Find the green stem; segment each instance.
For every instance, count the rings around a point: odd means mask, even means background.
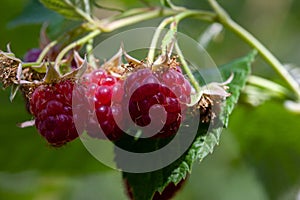
[[[299,85],[284,67],[278,59],[257,39],[251,34],[238,24],[229,17],[229,16],[219,4],[214,0],[208,0],[215,11],[218,15],[218,16],[217,20],[230,30],[235,33],[242,39],[252,47],[256,49],[265,61],[275,70],[294,92],[296,96],[297,100],[300,100],[300,90]]]
[[[103,32],[110,32],[122,27],[130,25],[143,21],[151,19],[162,16],[167,16],[172,15],[178,13],[178,12],[168,9],[155,8],[143,13],[136,15],[131,16],[117,20],[112,22],[108,22],[107,24],[102,24],[101,28]]]
[[[136,15],[134,15],[124,18],[113,21],[110,21],[110,18],[101,20],[102,23],[98,23],[97,25],[98,29],[93,31],[89,34],[82,38],[70,44],[63,49],[59,54],[56,59],[55,63],[58,65],[61,61],[66,53],[76,46],[84,44],[98,35],[102,32],[111,32],[119,28],[134,24],[143,21],[163,16],[167,16],[171,15],[178,14],[179,11],[174,11],[176,10],[157,8],[153,8],[146,12],[140,13]],[[191,16],[196,16],[200,17],[204,20],[214,21],[212,20],[216,17],[213,13],[204,11],[185,11],[184,13],[180,13],[177,18],[178,21],[186,17]],[[95,23],[95,21],[92,22]]]
[[[97,68],[96,64],[96,60],[94,55],[93,52],[93,44],[94,40],[93,38],[89,40],[86,46],[87,61],[88,61],[90,65],[94,67],[95,69]]]
[[[183,11],[187,9],[184,7],[180,7],[175,5],[170,1],[172,0],[166,0],[165,2],[167,5],[168,6],[174,10],[176,10],[181,11],[179,10]]]
[[[89,14],[90,16],[91,12],[90,2],[89,1],[91,0],[83,0],[85,7],[85,12]]]
[[[298,100],[300,100],[300,90],[299,85],[296,81],[289,73],[286,69],[274,55],[252,35],[240,26],[233,21],[231,21],[228,25],[226,24],[224,25],[231,29],[245,41],[251,46],[255,48],[258,52],[271,67],[280,75],[282,79],[286,81],[290,88],[294,91],[296,95]]]
[[[101,33],[101,31],[97,29],[98,30],[95,30],[91,32],[87,35],[80,39],[74,42],[73,42],[64,48],[58,55],[55,61],[57,67],[61,62],[61,61],[65,55],[67,53],[74,48],[78,46],[86,43],[91,39],[95,37]]]
[[[41,65],[41,62],[24,62],[26,63],[22,63],[22,68],[33,67],[33,69],[37,69],[34,67],[37,67]],[[53,65],[56,63],[54,62],[46,62],[49,64]]]
[[[89,13],[85,12],[84,11],[80,9],[69,0],[65,0],[65,1],[69,6],[73,7],[73,9],[87,21],[92,24],[96,25],[96,21],[93,19],[92,18]],[[83,3],[86,3],[86,0],[84,0],[85,2]]]
[[[139,14],[139,15],[130,16],[126,18],[121,19],[111,22],[108,20],[104,20],[102,21],[107,23],[105,24],[102,23],[97,25],[99,29],[93,31],[89,34],[78,40],[72,43],[67,46],[61,51],[57,57],[55,62],[58,66],[61,61],[67,52],[79,45],[85,44],[86,43],[91,39],[92,39],[98,35],[102,32],[111,32],[119,28],[139,22],[157,17],[170,15],[175,13],[177,13],[171,10],[152,9],[151,11]]]
[[[41,65],[41,62],[25,62],[27,63],[22,63],[22,68],[30,67],[34,66],[38,66]]]
[[[175,43],[175,48],[180,60],[180,61],[182,65],[182,67],[186,74],[189,78],[191,83],[195,89],[197,93],[201,91],[201,87],[200,87],[198,82],[196,78],[195,78],[188,65],[184,58],[184,56],[178,45],[178,43]]]
[[[164,27],[165,28],[168,24],[172,23],[170,28],[176,31],[177,31],[177,27],[180,21],[188,17],[199,17],[203,19],[204,20],[210,21],[214,21],[215,16],[213,13],[205,11],[200,11],[186,10],[174,16],[169,17],[165,19],[160,23],[155,32],[153,38],[151,42],[150,49],[148,54],[147,59],[149,63],[153,63],[154,59],[155,52],[157,43],[160,35]]]
[[[52,47],[54,47],[58,42],[58,40],[55,40],[53,41],[46,46],[41,53],[38,58],[36,62],[39,63],[41,63],[42,62],[44,58]]]
[[[169,24],[174,21],[174,17],[169,17],[165,19],[164,19],[159,25],[156,30],[154,34],[151,42],[150,47],[147,58],[148,63],[151,64],[154,62],[155,52],[158,40],[159,40],[159,37],[163,29]]]
[[[266,89],[269,91],[271,91],[280,96],[286,97],[289,98],[293,97],[293,93],[292,95],[291,92],[284,87],[272,81],[256,76],[252,75],[247,79],[248,84],[250,84],[254,86]]]
[[[110,21],[115,21],[119,19],[122,19],[123,18],[132,16],[140,14],[151,11],[152,10],[154,9],[148,8],[134,8],[129,10],[123,11],[120,12],[122,13],[115,16],[110,17],[105,20]]]

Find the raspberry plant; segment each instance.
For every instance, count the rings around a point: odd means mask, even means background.
[[[106,139],[127,150],[135,152],[150,152],[161,148],[173,139],[178,130],[190,116],[184,116],[185,111],[192,113],[196,110],[200,112],[198,130],[192,144],[179,158],[164,168],[149,172],[141,173],[122,172],[128,198],[137,200],[154,199],[169,199],[180,189],[191,172],[193,163],[197,161],[202,161],[214,148],[220,141],[220,130],[228,125],[229,116],[238,100],[241,92],[248,81],[248,85],[255,85],[270,91],[271,96],[282,95],[289,103],[287,108],[294,109],[300,100],[299,85],[297,81],[269,50],[260,43],[256,38],[235,22],[215,0],[208,0],[213,11],[194,10],[176,6],[169,0],[162,0],[160,7],[134,8],[115,16],[99,19],[94,16],[92,11],[94,6],[99,6],[96,1],[82,0],[39,0],[45,7],[57,12],[66,18],[77,22],[77,26],[51,41],[47,36],[46,27],[42,28],[40,41],[41,47],[28,51],[23,60],[15,56],[8,45],[6,52],[1,50],[0,57],[0,82],[4,88],[11,87],[11,101],[15,96],[18,90],[22,92],[27,109],[32,115],[32,120],[19,124],[22,127],[35,125],[40,134],[50,145],[58,148],[75,139],[82,134],[75,128],[75,121],[80,121],[82,126],[90,137],[98,139]],[[219,68],[225,82],[201,85],[201,77],[193,73],[183,54],[179,45],[176,40],[176,35],[180,22],[188,17],[212,23],[219,23],[237,35],[254,49],[249,55]],[[154,35],[147,55],[143,58],[134,58],[129,55],[124,47],[120,48],[119,52],[101,65],[92,53],[95,37],[104,33],[108,33],[133,24],[160,17],[164,18],[158,26]],[[251,64],[254,60],[257,53],[281,76],[282,80],[286,82],[287,88],[262,78],[251,76]],[[160,113],[158,105],[162,105],[164,109],[165,121],[157,121],[154,127],[163,127],[153,136],[151,131],[140,131],[134,136],[126,134],[126,131],[146,126]],[[74,115],[72,104],[72,98],[74,94],[83,101],[76,107],[83,116]],[[155,50],[163,28],[168,26],[168,30],[161,42],[161,52]],[[136,126],[127,126],[125,119],[130,118]],[[72,93],[75,85],[79,85],[81,93]],[[116,164],[122,159],[116,150]],[[128,103],[129,115],[125,115],[126,103]],[[175,48],[177,55],[171,55]],[[209,129],[211,123],[215,127]],[[87,53],[86,57],[82,58]]]

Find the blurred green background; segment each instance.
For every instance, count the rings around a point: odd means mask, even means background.
[[[280,101],[268,101],[258,107],[253,107],[241,101],[236,108],[230,119],[229,128],[223,132],[220,144],[212,155],[208,156],[201,164],[194,165],[193,173],[184,189],[175,199],[180,200],[267,200],[272,199],[285,200],[296,199],[300,188],[300,116],[286,111]],[[0,91],[0,97],[0,199],[32,199],[36,200],[69,199],[73,200],[90,199],[126,199],[122,186],[120,173],[112,170],[102,165],[88,153],[79,140],[71,143],[59,149],[49,147],[34,128],[21,129],[16,127],[16,123],[32,119],[25,111],[22,97],[20,93],[12,104],[9,100],[9,91]],[[300,36],[300,2],[295,0],[233,0],[229,1],[221,0],[219,1],[232,16],[236,20],[261,40],[268,47],[285,63],[300,63]],[[38,46],[39,31],[41,26],[40,22],[51,19],[63,24],[60,17],[52,13],[39,17],[45,10],[39,7],[33,6],[31,0],[1,0],[0,35],[0,49],[4,50],[7,43],[10,43],[12,51],[21,58],[28,49]],[[218,65],[227,63],[234,59],[245,55],[250,51],[249,47],[233,34],[225,30],[217,41],[209,45],[207,50]],[[178,30],[197,39],[208,24],[193,20],[185,20]],[[280,80],[276,75],[259,57],[253,67],[253,73],[275,80]],[[140,1],[128,0],[120,1],[98,0],[99,4],[111,7],[128,8],[144,5]],[[193,8],[209,8],[205,1],[199,0],[192,1],[184,0],[178,0],[173,3]],[[31,11],[30,16],[36,15],[35,20],[36,24],[27,24],[26,17],[19,17],[23,10],[28,4]],[[160,21],[154,20],[136,26],[149,25],[154,26]],[[100,15],[109,15],[104,10]],[[58,33],[53,30],[53,37]],[[159,1],[150,1],[155,3]]]

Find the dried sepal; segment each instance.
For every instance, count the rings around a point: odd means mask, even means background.
[[[102,68],[116,77],[122,77],[126,71],[126,69],[124,67],[122,59],[123,57],[123,47],[121,46],[118,52],[102,65],[99,67]]]
[[[21,63],[21,60],[15,57],[13,53],[9,53],[1,51],[0,52],[0,82],[2,83],[2,87],[5,88],[6,88],[14,84],[18,84],[18,81],[17,76],[19,67]]]
[[[200,122],[203,123],[210,123],[211,121],[214,122],[221,110],[221,106],[224,99],[222,97],[215,95],[208,95],[206,94],[202,95],[200,100],[196,108],[200,110]]]
[[[9,42],[6,46],[7,50],[7,52],[13,54],[11,50],[10,44]]]
[[[45,48],[51,41],[48,36],[46,31],[48,26],[48,23],[44,23],[42,26],[41,30],[40,31],[40,36],[39,45],[41,49]]]
[[[88,63],[86,57],[82,60],[82,63],[80,60],[81,65],[76,69],[64,75],[62,78],[67,79],[72,79],[79,80],[83,75],[86,71],[88,67]]]
[[[78,52],[79,51],[73,51],[73,58],[77,66],[81,66],[85,61],[86,63],[86,57],[84,58],[82,58]]]
[[[227,97],[231,94],[226,91],[230,88],[227,86],[233,79],[234,75],[232,73],[231,75],[225,82],[221,83],[213,82],[208,84],[204,86],[203,86],[201,90],[203,94],[210,95],[214,95],[226,98]]]
[[[163,54],[159,56],[158,57],[154,62],[153,61],[152,68],[154,68],[154,69],[159,67],[163,65],[167,65],[168,61],[168,58],[166,54]]]
[[[47,66],[44,60],[43,62],[36,66],[36,65],[31,66],[30,68],[31,68],[38,73],[42,73],[42,74],[46,73],[47,69]]]
[[[10,94],[10,98],[9,98],[11,102],[12,102],[15,97],[17,93],[20,88],[20,85],[15,85],[17,84],[13,85],[12,85]]]
[[[43,80],[43,83],[50,83],[55,82],[61,79],[61,77],[60,73],[56,70],[58,68],[56,67],[50,63],[45,63],[47,68],[46,74]]]
[[[36,70],[29,67],[27,68],[22,69],[22,75],[19,83],[20,87],[19,89],[21,92],[25,100],[26,104],[28,104],[30,98],[35,89],[41,84],[45,76],[45,73],[38,73]],[[41,67],[46,67],[45,63],[43,63],[42,62]],[[26,105],[28,112],[30,112],[28,106],[29,105]]]
[[[124,50],[123,51],[123,52],[125,59],[127,62],[129,66],[136,67],[140,66],[145,65],[144,62],[137,59],[131,56]]]
[[[196,105],[196,109],[200,109],[200,122],[203,123],[211,123],[209,122],[218,123],[214,121],[216,120],[218,115],[221,111],[222,102],[228,97],[232,95],[226,91],[230,88],[227,86],[233,79],[233,73],[225,82],[221,83],[213,82],[206,85],[202,87],[200,94],[200,95],[196,96],[200,99]]]
[[[35,125],[35,120],[29,120],[31,121],[27,121],[20,123],[19,123],[16,125],[20,128],[23,128],[30,127]]]
[[[112,57],[102,65],[102,68],[108,69],[108,70],[114,67],[118,66],[122,64],[122,60],[123,50],[121,47],[118,52]]]

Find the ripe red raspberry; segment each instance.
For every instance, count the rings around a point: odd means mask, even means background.
[[[148,68],[144,69],[141,69],[135,72],[128,77],[125,82],[125,91],[127,102],[129,102],[129,112],[132,119],[137,125],[142,127],[150,124],[151,118],[154,119],[160,116],[149,116],[149,108],[153,109],[151,112],[155,114],[158,108],[157,104],[164,107],[165,111],[166,121],[164,122],[158,120],[154,120],[155,126],[164,127],[153,137],[164,138],[175,135],[183,119],[183,115],[182,114],[186,108],[186,104],[190,102],[191,85],[184,77],[180,70],[172,68],[162,71],[153,71]],[[142,133],[146,136],[153,133],[149,129],[150,133]]]
[[[58,147],[63,145],[70,141],[71,141],[78,137],[78,133],[77,133],[73,119],[72,108],[72,94],[74,83],[72,80],[63,80],[56,83],[51,84],[41,85],[35,89],[31,97],[30,102],[30,108],[31,112],[35,117],[35,124],[38,130],[43,137],[53,146]]]
[[[109,74],[105,71],[101,69],[98,69],[89,74],[85,75],[83,79],[83,83],[87,88],[87,96],[89,100],[90,106],[89,104],[90,115],[96,114],[98,122],[94,122],[93,117],[90,117],[86,128],[88,134],[92,137],[100,138],[104,139],[106,137],[102,134],[104,133],[107,138],[113,141],[117,140],[123,135],[123,131],[119,128],[118,123],[122,123],[122,112],[121,103],[123,94],[122,81],[115,77]],[[114,99],[112,102],[112,96],[114,92]],[[115,115],[116,121],[114,118]]]
[[[155,193],[152,199],[153,200],[169,200],[176,195],[176,193],[182,189],[188,178],[188,176],[186,179],[182,179],[176,186],[174,183],[170,183],[163,191],[162,193],[156,192]],[[126,190],[126,194],[129,198],[130,200],[134,200],[134,197],[132,189],[130,185],[127,180],[128,179],[123,179],[124,186]]]

